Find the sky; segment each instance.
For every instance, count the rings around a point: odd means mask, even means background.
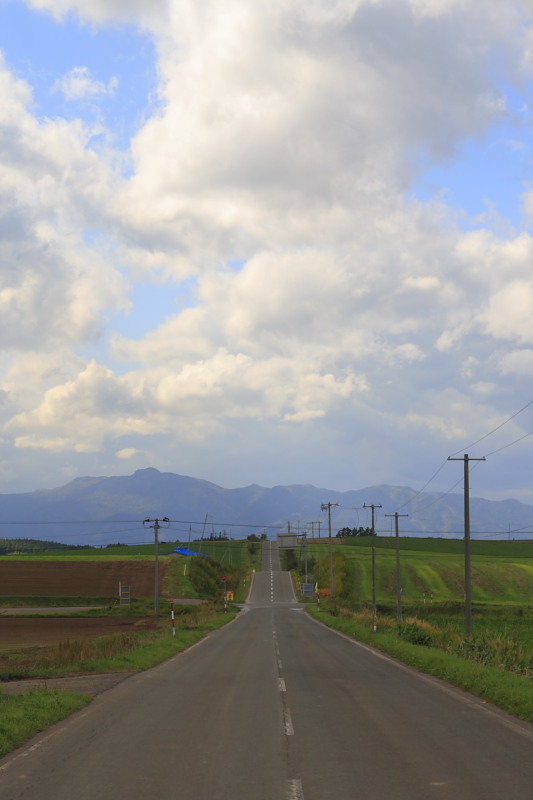
[[[462,464],[447,457],[487,458],[472,464],[471,493],[489,499],[513,498],[533,505],[533,222],[533,0],[268,0],[0,0],[0,494],[58,487],[80,476],[127,475],[146,466],[208,480],[223,486],[310,484],[339,491],[383,484],[446,492],[462,483]]]

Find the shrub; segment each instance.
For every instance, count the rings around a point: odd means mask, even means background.
[[[433,634],[429,627],[420,621],[414,620],[409,620],[398,624],[398,636],[402,639],[412,644],[424,646],[433,646]]]

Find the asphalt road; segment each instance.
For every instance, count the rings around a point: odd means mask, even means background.
[[[433,679],[421,675],[312,621],[295,601],[289,576],[280,572],[277,549],[266,542],[262,571],[255,574],[249,603],[238,619],[189,651],[148,672],[131,677],[98,697],[91,706],[0,761],[0,799],[5,800],[121,800],[130,797],[142,800],[422,800],[526,800],[533,796],[533,728]]]

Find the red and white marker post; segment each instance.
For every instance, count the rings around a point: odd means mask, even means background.
[[[171,609],[172,630],[172,634],[174,638],[175,635],[175,618],[174,605],[175,601],[173,597],[170,601]]]
[[[227,612],[227,575],[226,577],[225,575],[221,577],[224,587],[224,610],[226,614]]]

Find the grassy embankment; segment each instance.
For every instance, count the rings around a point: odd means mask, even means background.
[[[443,679],[495,704],[524,719],[533,721],[533,544],[516,542],[472,542],[473,637],[464,636],[464,571],[463,542],[459,540],[417,539],[401,539],[401,565],[403,618],[400,624],[396,618],[396,585],[395,540],[388,537],[376,537],[376,556],[377,631],[373,631],[371,553],[368,539],[356,540],[344,545],[335,543],[333,550],[335,578],[335,602],[326,599],[320,606],[309,606],[309,611],[314,617],[360,641],[367,643],[423,671]],[[321,543],[308,548],[308,569],[323,587],[329,586],[329,545]],[[301,561],[298,575],[303,574]]]
[[[226,614],[221,603],[221,574],[226,575],[228,588],[234,590],[236,602],[244,600],[248,590],[248,574],[257,562],[258,554],[251,552],[246,542],[217,542],[208,546],[215,556],[209,559],[170,557],[165,572],[164,592],[167,597],[180,596],[205,599],[209,601],[199,606],[175,606],[175,627],[170,626],[170,602],[161,599],[159,617],[149,626],[134,633],[109,635],[95,639],[63,642],[55,647],[33,647],[31,651],[1,652],[0,680],[68,674],[147,669],[186,649],[235,617],[236,609],[230,605]],[[37,690],[14,696],[3,695],[0,689],[0,757],[21,745],[35,734],[91,702],[89,697],[64,691]],[[128,607],[119,607],[109,598],[98,598],[105,601],[106,608],[87,612],[91,615],[137,616],[141,619],[154,615],[152,600],[137,599]],[[92,598],[61,598],[30,598],[2,598],[3,605],[54,605],[91,604]],[[64,554],[63,558],[80,558],[80,554],[73,555]],[[124,560],[128,553],[113,554]],[[153,556],[153,551],[145,553],[140,557]]]

